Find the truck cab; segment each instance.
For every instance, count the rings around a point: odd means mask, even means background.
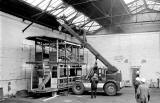
[[[113,73],[109,71],[105,68],[98,68],[98,75],[99,81],[97,85],[97,92],[105,92],[107,95],[112,96],[117,94],[117,91],[119,91],[121,87],[120,88],[121,78],[121,72],[118,71]],[[82,94],[86,91],[91,91],[91,87],[90,78],[93,73],[90,73],[89,77],[87,74],[85,77],[81,78],[81,80],[75,80],[77,81],[73,84],[72,91],[76,94]]]

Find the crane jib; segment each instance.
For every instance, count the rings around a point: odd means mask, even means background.
[[[71,28],[66,24],[62,24],[63,27],[67,30],[68,30],[69,34],[70,32],[75,38],[76,36],[76,40],[77,38],[89,51],[90,49],[90,52],[94,54],[98,60],[99,59],[108,69],[108,71],[113,72],[113,73],[118,71],[118,69],[110,64],[101,54],[97,51],[88,43],[81,38],[80,38],[78,33],[77,33]]]

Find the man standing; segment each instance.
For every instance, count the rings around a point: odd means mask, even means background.
[[[93,78],[92,76],[90,81],[91,83],[91,98],[94,98],[92,97],[96,98],[97,87],[98,81],[98,76],[95,72],[93,76]]]
[[[148,103],[150,100],[150,94],[149,89],[145,82],[146,81],[143,77],[141,80],[141,84],[139,86],[137,90],[137,98],[139,99],[139,103]]]

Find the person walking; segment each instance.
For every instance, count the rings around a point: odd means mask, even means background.
[[[138,100],[137,95],[137,90],[141,82],[140,79],[140,72],[138,70],[136,73],[136,76],[133,82],[134,87],[135,91],[135,98],[137,103],[138,103],[139,98]]]
[[[150,100],[150,93],[149,88],[146,84],[145,82],[147,81],[143,78],[141,80],[141,84],[139,86],[137,90],[137,94],[135,95],[137,95],[138,103],[148,103]]]
[[[136,77],[133,83],[135,91],[135,97],[136,99],[137,90],[141,82],[140,79],[139,71],[136,72]]]
[[[98,76],[95,72],[94,74],[91,78],[90,83],[91,81],[91,98],[94,98],[92,97],[96,98],[97,87],[98,81]]]

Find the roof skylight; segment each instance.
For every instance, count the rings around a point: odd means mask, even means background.
[[[151,9],[155,10],[160,11],[160,2],[157,1],[156,3],[156,0],[155,1],[153,0],[147,0],[148,7]]]
[[[148,9],[152,10],[155,10],[160,11],[160,2],[157,0],[124,0],[128,7],[130,12],[133,14],[141,12],[143,10],[150,10]]]
[[[43,10],[50,11],[49,13],[57,17],[57,18],[64,17],[66,18],[64,19],[71,23],[79,27],[81,27],[86,30],[92,32],[100,28],[101,26],[96,22],[91,20],[83,14],[74,9],[73,7],[66,4],[61,0],[22,0],[32,5],[33,6],[34,6]]]

